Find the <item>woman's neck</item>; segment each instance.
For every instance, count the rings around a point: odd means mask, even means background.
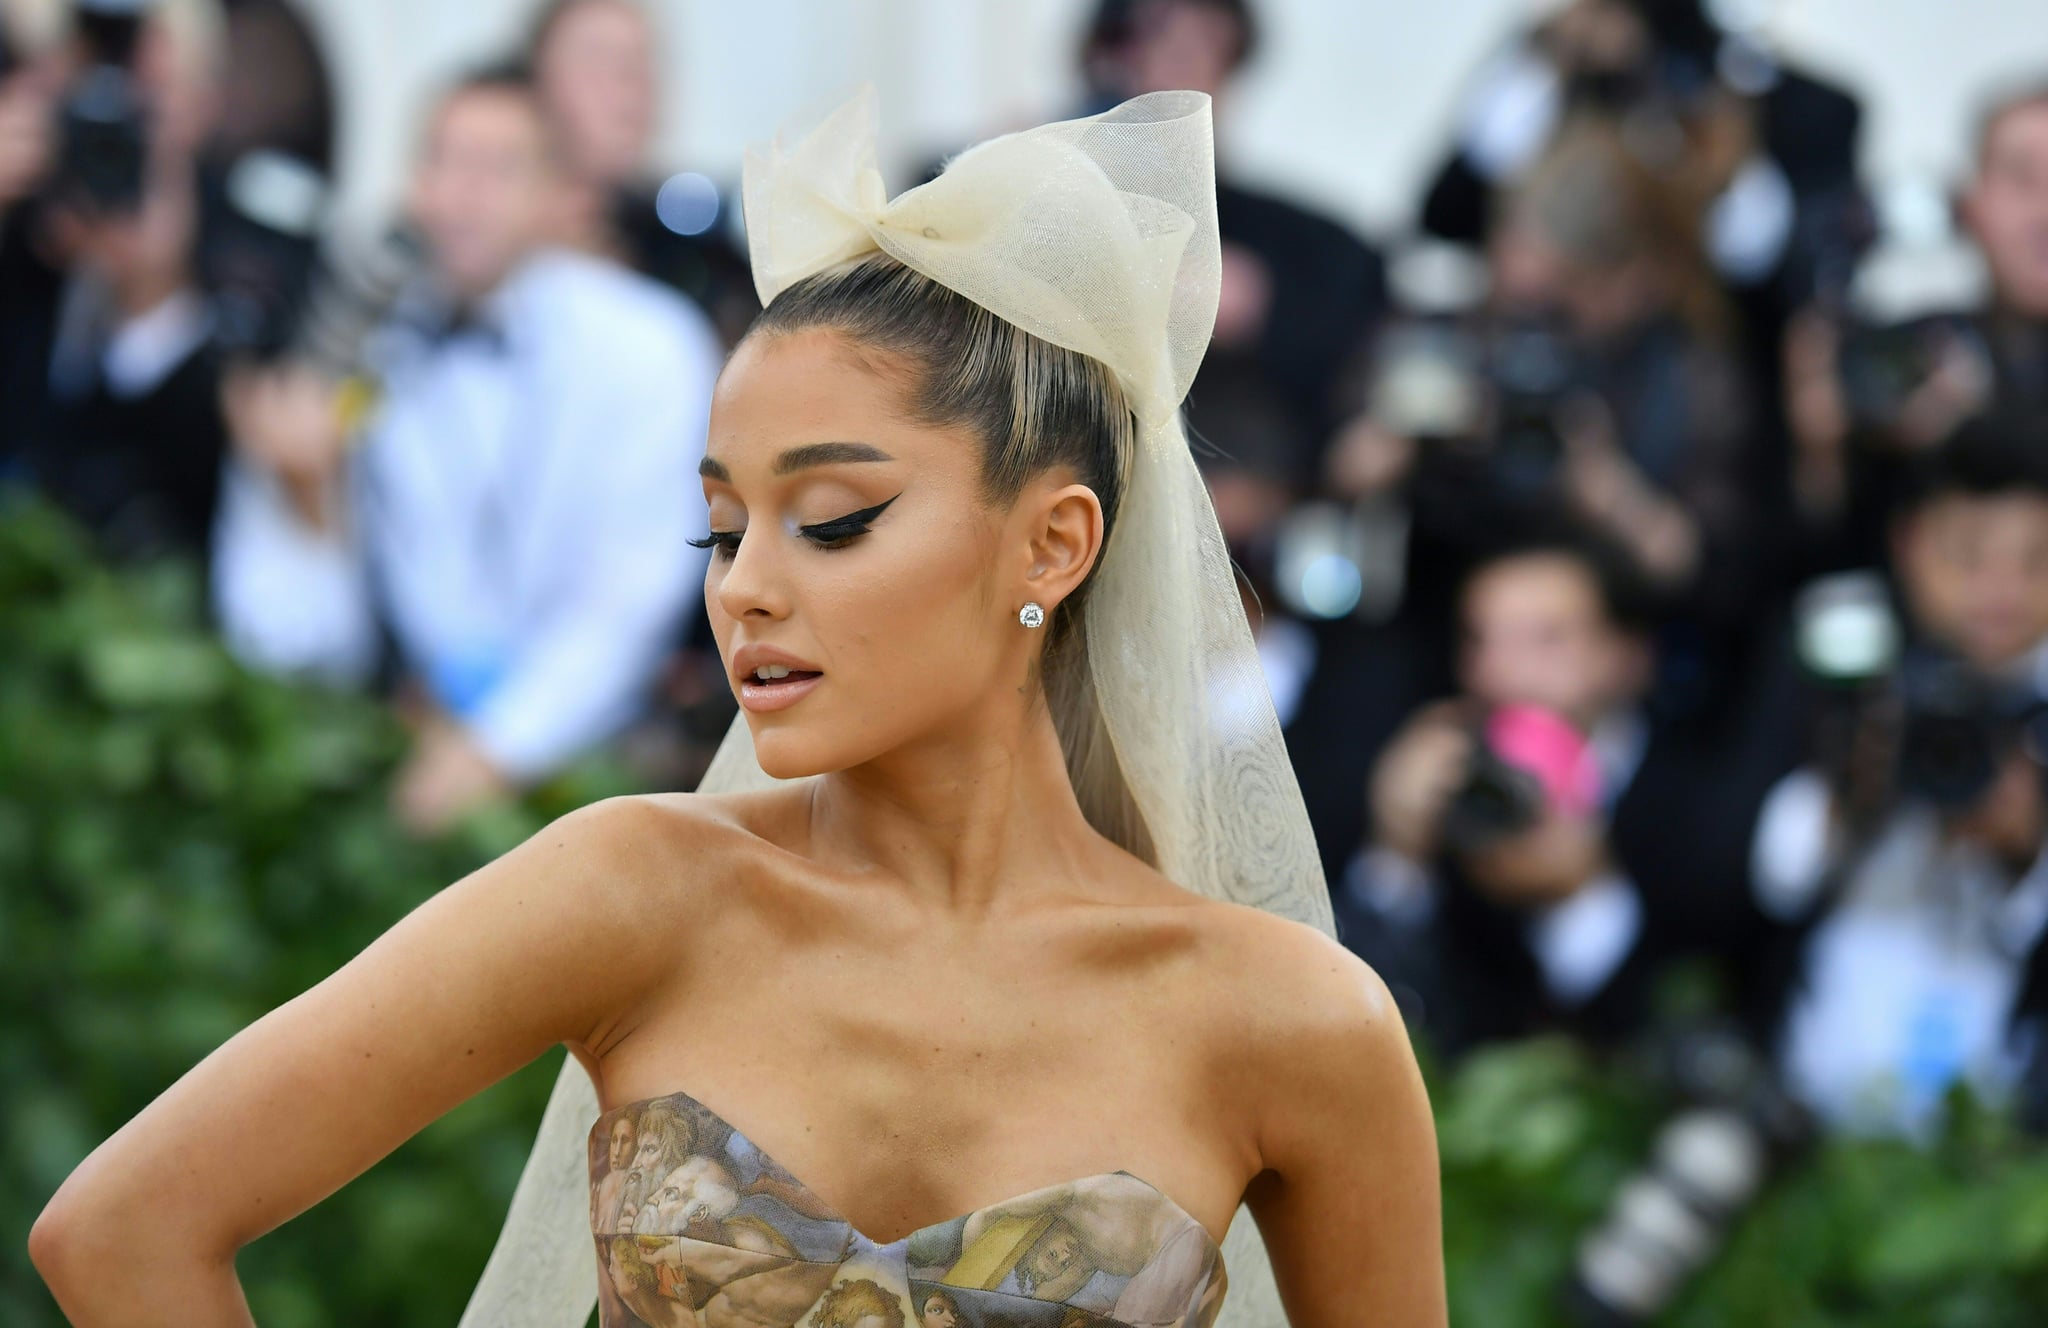
[[[1012,906],[1038,889],[1074,879],[1098,838],[1081,810],[1068,776],[1057,731],[1042,703],[1034,702],[1023,710],[953,727],[850,769],[828,773],[814,783],[810,817],[810,850],[817,859],[888,878],[931,907],[977,914]]]

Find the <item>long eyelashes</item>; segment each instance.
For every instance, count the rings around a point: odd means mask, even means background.
[[[895,501],[899,494],[878,504],[827,522],[799,527],[799,532],[816,547],[825,550],[843,548],[859,536],[869,532],[870,523]],[[743,531],[714,531],[704,537],[687,539],[688,544],[699,548],[716,547],[715,557],[729,561],[736,555]]]

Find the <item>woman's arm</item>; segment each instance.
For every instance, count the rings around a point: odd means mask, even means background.
[[[73,1325],[225,1327],[252,1323],[232,1262],[241,1247],[335,1191],[445,1112],[560,1043],[593,1047],[627,1015],[654,975],[678,962],[666,929],[645,925],[655,845],[674,845],[676,817],[623,796],[587,806],[552,823],[524,843],[429,898],[333,975],[261,1018],[216,1049],[89,1155],[52,1197],[30,1233],[30,1255]]]
[[[1434,1124],[1422,1079],[1397,1005],[1376,972],[1336,942],[1302,927],[1288,947],[1297,951],[1280,970],[1294,975],[1284,986],[1293,1003],[1260,1058],[1265,1083],[1259,1133],[1263,1169],[1245,1195],[1268,1250],[1290,1323],[1296,1328],[1439,1328],[1447,1323],[1439,1170]]]

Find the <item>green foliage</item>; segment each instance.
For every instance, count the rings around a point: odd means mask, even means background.
[[[1542,1039],[1478,1050],[1446,1074],[1424,1059],[1436,1111],[1443,1182],[1445,1253],[1453,1324],[1506,1328],[1533,1328],[1558,1322],[1556,1292],[1571,1266],[1579,1236],[1597,1221],[1615,1187],[1645,1156],[1657,1109],[1652,1097],[1637,1081],[1597,1066],[1573,1044],[1561,1039]]]
[[[62,1179],[96,1144],[238,1029],[325,977],[416,904],[577,804],[629,789],[617,769],[589,763],[517,805],[473,817],[440,843],[417,843],[394,830],[384,804],[404,735],[381,705],[317,688],[290,686],[241,671],[206,631],[198,578],[188,566],[106,569],[73,527],[40,506],[0,509],[0,1281],[0,1324],[37,1328],[62,1322],[25,1257],[27,1226]],[[1958,1096],[1946,1134],[1932,1147],[1841,1140],[1800,1159],[1738,1226],[1725,1252],[1668,1318],[1675,1327],[2006,1328],[2048,1321],[2048,1154]],[[1449,1069],[1424,1060],[1438,1117],[1452,1321],[1462,1328],[1541,1328],[1560,1323],[1557,1292],[1581,1237],[1641,1158],[1669,1105],[1625,1066],[1598,1063],[1566,1041],[1542,1040],[1481,1051]],[[238,1264],[258,1320],[268,1328],[453,1324],[487,1255],[561,1057],[556,1052],[464,1104],[324,1203],[249,1247]]]
[[[1958,1090],[1951,1095],[1942,1135],[1929,1146],[1879,1139],[1831,1139],[1792,1161],[1737,1224],[1724,1250],[1664,1318],[1674,1328],[2016,1328],[2048,1324],[2048,1150]],[[1598,1223],[1616,1186],[1648,1156],[1652,1134],[1672,1108],[1626,1065],[1603,1065],[1568,1041],[1543,1039],[1480,1050],[1447,1073],[1425,1062],[1438,1120],[1452,1324],[1490,1328],[1548,1328],[1568,1324],[1558,1293],[1583,1233]]]
[[[1676,1328],[1707,1328],[1732,1322],[1768,1328],[2007,1328],[2048,1323],[2048,1151],[1957,1091],[1951,1095],[1942,1135],[1929,1147],[1897,1141],[1837,1140],[1824,1145],[1766,1194],[1672,1320]]]
[[[323,689],[289,686],[242,671],[206,631],[199,578],[189,565],[117,571],[101,566],[78,530],[46,508],[15,501],[0,518],[0,956],[0,1323],[26,1328],[62,1322],[26,1258],[26,1230],[43,1203],[83,1155],[234,1032],[329,974],[415,905],[578,802],[620,790],[603,771],[584,770],[523,805],[473,817],[440,843],[416,843],[395,830],[384,808],[390,774],[405,748],[402,730],[381,705]],[[454,1323],[488,1251],[563,1052],[526,1068],[436,1123],[327,1202],[246,1249],[239,1267],[265,1328]]]

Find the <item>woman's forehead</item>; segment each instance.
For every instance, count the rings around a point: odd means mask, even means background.
[[[914,385],[908,375],[845,349],[853,343],[830,328],[747,337],[728,363],[714,396],[707,444],[708,472],[715,478],[781,478],[804,468],[784,456],[793,451],[837,444],[881,454],[856,457],[849,452],[832,460],[902,461],[918,468],[965,468],[977,461],[972,432],[962,426],[933,425],[916,418],[908,395]]]
[[[763,376],[770,380],[825,377],[841,383],[850,380],[868,383],[876,393],[902,394],[914,384],[914,364],[901,353],[863,342],[841,328],[821,325],[796,329],[759,330],[744,337],[731,355],[722,380],[737,377],[750,387]]]

